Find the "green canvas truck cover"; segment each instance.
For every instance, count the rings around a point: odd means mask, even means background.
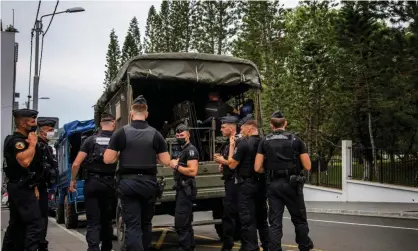
[[[144,79],[155,79],[181,81],[189,81],[197,84],[220,85],[235,86],[233,85],[244,84],[256,89],[261,89],[261,84],[259,72],[255,64],[248,60],[224,55],[219,55],[200,53],[154,53],[152,54],[144,54],[133,58],[126,62],[119,71],[117,76],[111,83],[107,89],[99,99],[95,107],[95,111],[100,111],[108,102],[111,98],[127,80],[127,75],[131,80]]]

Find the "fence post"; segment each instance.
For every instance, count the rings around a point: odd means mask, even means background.
[[[342,178],[342,186],[343,200],[346,201],[348,200],[347,179],[351,179],[349,177],[352,170],[352,141],[350,140],[342,140]]]

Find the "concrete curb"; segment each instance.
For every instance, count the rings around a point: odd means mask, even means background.
[[[405,219],[414,219],[418,220],[418,212],[402,212],[404,211],[396,212],[382,212],[370,211],[358,210],[338,209],[334,209],[314,208],[307,208],[307,212],[310,213],[336,214],[343,215],[361,216],[376,217],[392,218]]]

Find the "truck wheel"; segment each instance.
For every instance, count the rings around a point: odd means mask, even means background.
[[[116,212],[116,224],[117,234],[117,238],[120,248],[121,251],[126,251],[125,243],[125,225],[122,216],[121,211],[121,207],[119,202],[118,205]]]
[[[72,229],[77,228],[78,224],[78,216],[75,211],[75,205],[73,204],[69,204],[67,195],[66,194],[64,201],[64,222],[67,229]]]
[[[55,215],[56,221],[59,224],[63,224],[65,222],[64,215],[65,215],[64,212],[64,204],[58,204],[57,206],[56,213],[56,217]]]

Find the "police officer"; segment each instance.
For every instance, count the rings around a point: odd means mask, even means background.
[[[4,144],[4,156],[6,164],[4,171],[8,179],[7,190],[9,194],[9,207],[10,217],[9,224],[4,237],[2,250],[21,250],[34,251],[38,250],[42,230],[44,229],[44,224],[42,218],[38,200],[39,198],[39,193],[35,183],[33,182],[34,174],[40,167],[35,164],[41,162],[37,153],[36,155],[38,138],[35,132],[37,128],[36,120],[38,112],[34,110],[27,109],[13,110],[13,115],[15,119],[16,130],[13,134],[6,137]]]
[[[225,116],[229,114],[230,115],[238,114],[238,111],[234,108],[228,104],[222,101],[218,92],[210,92],[208,95],[209,100],[205,107],[206,120],[207,119],[212,117],[216,118],[220,118]]]
[[[57,166],[53,156],[53,152],[48,144],[49,140],[53,138],[55,133],[54,129],[56,122],[53,120],[38,120],[39,134],[38,143],[40,151],[41,159],[40,168],[39,173],[40,171],[40,182],[38,186],[39,194],[39,201],[41,212],[42,217],[44,222],[44,228],[42,234],[41,240],[39,246],[39,251],[48,251],[48,242],[46,239],[47,232],[49,211],[48,200],[48,188],[50,188],[52,184],[55,184],[57,176],[56,171]]]
[[[270,241],[269,251],[281,251],[281,239],[283,235],[282,228],[282,223],[284,208],[286,206],[290,214],[295,227],[296,237],[296,241],[301,251],[305,251],[313,249],[313,243],[308,235],[309,231],[303,194],[303,177],[300,176],[301,170],[301,166],[306,170],[310,170],[311,166],[310,159],[303,141],[290,132],[285,131],[287,122],[283,115],[279,110],[272,114],[270,123],[273,133],[269,134],[260,142],[254,167],[256,172],[263,172],[263,163],[268,178],[269,185],[267,189],[267,193],[269,204]]]
[[[269,228],[267,220],[268,216],[268,212],[266,190],[266,177],[264,173],[254,173],[256,182],[256,190],[255,203],[256,205],[255,210],[256,226],[261,241],[261,245],[264,251],[268,251],[269,243]],[[248,140],[248,143],[253,145],[252,158],[252,166],[254,166],[255,158],[256,154],[255,150],[258,149],[258,144],[261,139],[259,135],[256,121],[252,120],[247,120],[241,127],[241,132],[244,140]]]
[[[88,245],[88,251],[108,251],[112,250],[112,239],[113,235],[112,220],[115,214],[116,196],[116,192],[114,186],[114,179],[116,168],[116,163],[106,164],[103,161],[103,155],[108,145],[113,132],[115,128],[115,119],[111,114],[103,113],[101,117],[100,126],[100,132],[87,138],[83,143],[77,156],[72,165],[72,174],[69,191],[75,192],[76,177],[78,173],[80,165],[85,160],[85,166],[87,170],[87,178],[85,182],[84,189],[85,203],[87,219],[87,229],[86,238]],[[98,247],[101,241],[101,249]]]
[[[195,146],[190,143],[190,133],[186,126],[181,124],[176,127],[176,138],[179,145],[181,146],[182,150],[178,158],[170,161],[170,167],[174,170],[174,174],[176,194],[175,221],[175,228],[179,238],[179,251],[191,251],[195,249],[194,231],[191,224],[193,220],[193,210],[192,212],[193,202],[197,193],[195,181],[195,177],[198,171],[198,166],[199,154]]]
[[[157,161],[166,166],[170,166],[170,156],[167,150],[167,145],[162,135],[145,121],[148,116],[148,108],[147,103],[144,97],[141,95],[134,100],[130,110],[131,123],[117,130],[111,137],[108,148],[105,152],[104,157],[104,162],[109,164],[114,163],[119,159],[119,166],[117,172],[118,179],[120,179],[117,186],[117,194],[121,201],[122,211],[122,217],[125,224],[125,247],[127,250],[146,251],[150,250],[152,241],[152,219],[154,215],[154,207],[158,187],[156,175],[157,173]]]
[[[242,246],[241,250],[246,251],[250,251],[259,250],[256,223],[256,208],[257,182],[257,177],[254,171],[254,163],[260,138],[256,130],[257,124],[254,120],[250,120],[241,125],[241,133],[243,137],[240,139],[235,147],[235,137],[230,137],[230,146],[228,160],[229,167],[232,169],[236,169],[236,177],[235,181],[238,185],[238,212],[241,225],[241,238]]]
[[[236,225],[239,224],[239,220],[237,208],[237,185],[235,182],[235,170],[229,168],[228,164],[229,148],[230,148],[229,141],[230,137],[235,137],[238,118],[234,116],[226,116],[221,118],[222,125],[221,126],[221,131],[224,137],[228,137],[228,143],[224,148],[221,154],[215,154],[214,160],[220,165],[220,171],[223,175],[222,178],[224,181],[225,191],[225,195],[223,201],[223,208],[222,227],[223,231],[222,236],[223,243],[222,250],[226,251],[228,250],[232,250],[234,243],[235,230],[237,229]]]

